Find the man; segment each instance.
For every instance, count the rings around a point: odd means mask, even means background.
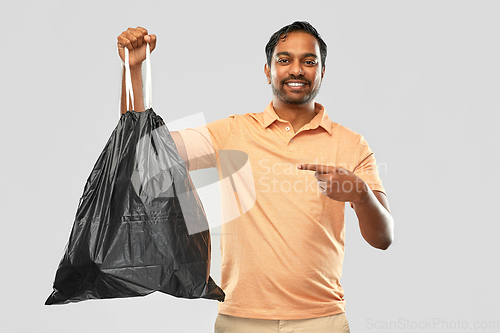
[[[363,137],[329,119],[323,106],[314,101],[325,73],[326,45],[315,29],[308,22],[295,22],[275,32],[266,47],[267,62],[264,71],[273,92],[273,99],[264,112],[231,116],[198,128],[172,133],[180,154],[187,161],[190,170],[215,166],[230,186],[221,189],[224,222],[222,226],[221,251],[222,257],[221,286],[226,294],[226,301],[220,304],[215,326],[215,332],[348,332],[349,328],[345,314],[345,303],[340,282],[344,249],[344,208],[347,201],[357,214],[362,236],[373,247],[386,250],[393,241],[393,221],[386,196],[377,172],[374,156]],[[123,47],[129,48],[133,84],[139,88],[141,84],[140,65],[144,58],[144,42],[150,42],[153,50],[157,39],[142,28],[130,28],[118,37],[119,54],[123,57]],[[228,152],[244,152],[250,168],[233,167],[234,174],[224,175],[225,166],[234,162],[223,161]],[[143,110],[141,89],[135,89],[135,111]],[[126,104],[122,93],[122,113]]]

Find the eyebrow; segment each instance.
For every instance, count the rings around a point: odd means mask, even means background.
[[[316,54],[312,53],[306,53],[301,56],[303,57],[312,57],[316,59],[319,57]],[[277,57],[284,55],[285,56],[291,56],[291,55],[288,51],[284,51],[276,54]]]

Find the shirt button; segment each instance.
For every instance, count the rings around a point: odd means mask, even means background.
[[[288,126],[284,129],[287,131],[291,130],[290,129],[290,127]]]

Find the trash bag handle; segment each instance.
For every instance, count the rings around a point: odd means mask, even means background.
[[[152,108],[152,77],[151,72],[150,49],[150,45],[151,44],[147,43],[146,48],[146,77],[145,84],[146,82],[145,95],[145,108],[147,109]],[[129,52],[127,48],[125,48],[125,74],[126,96],[127,110],[133,109],[134,105],[134,97],[131,78],[129,58]],[[132,106],[129,105],[131,99]]]

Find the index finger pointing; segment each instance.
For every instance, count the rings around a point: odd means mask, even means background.
[[[318,173],[328,173],[329,171],[329,170],[328,166],[321,165],[317,164],[299,164],[297,167],[302,170],[316,171]]]

